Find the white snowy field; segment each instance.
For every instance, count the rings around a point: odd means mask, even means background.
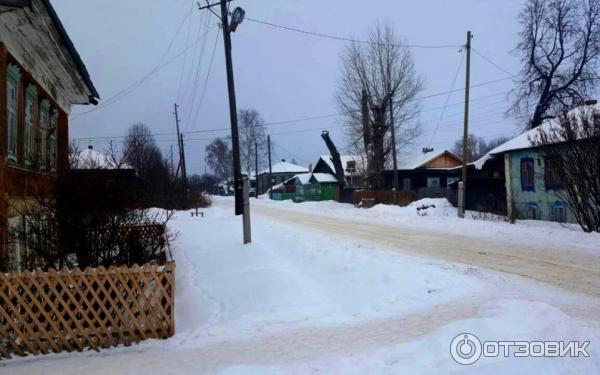
[[[215,207],[205,210],[205,218],[191,218],[187,212],[178,213],[171,226],[180,233],[175,250],[177,263],[176,310],[176,335],[167,341],[149,341],[127,348],[122,347],[101,352],[67,353],[0,361],[0,374],[165,374],[221,373],[225,374],[336,373],[529,373],[535,371],[553,374],[574,373],[600,373],[600,317],[594,313],[600,310],[598,298],[556,288],[521,277],[464,264],[453,263],[403,254],[401,250],[347,235],[334,234],[326,227],[315,229],[260,214],[252,215],[253,243],[244,247],[241,243],[241,218],[233,216],[230,199],[217,199]],[[449,208],[440,203],[424,217],[417,216],[413,208],[377,207],[371,210],[360,210],[333,203],[298,204],[260,200],[255,205],[372,222],[382,221],[409,226],[429,224],[443,232],[457,230],[477,236],[484,230],[493,238],[534,245],[542,241],[559,247],[571,238],[577,242],[577,250],[592,254],[599,244],[589,235],[553,224],[525,223],[518,225],[474,220],[460,221],[439,212]],[[450,356],[450,343],[455,336],[464,332],[476,334],[481,340],[565,340],[590,341],[588,358],[482,358],[471,366],[458,365]],[[532,227],[540,227],[543,235],[532,233]]]

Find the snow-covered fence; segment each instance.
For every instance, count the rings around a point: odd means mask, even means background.
[[[148,264],[143,266],[121,267],[76,269],[72,270],[0,273],[0,357],[9,358],[14,354],[21,356],[44,354],[65,351],[81,351],[87,348],[97,350],[122,344],[129,345],[133,342],[153,338],[163,339],[174,335],[174,324],[175,262],[169,261],[163,266]]]

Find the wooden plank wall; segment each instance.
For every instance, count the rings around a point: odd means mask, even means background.
[[[14,273],[0,273],[0,358],[10,358],[14,355],[22,356],[44,354],[55,352],[107,348],[122,344],[126,345],[150,338],[164,339],[174,335],[175,262],[171,261],[163,266],[147,264],[143,266],[99,268],[56,270]]]

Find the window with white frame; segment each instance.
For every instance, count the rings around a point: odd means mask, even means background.
[[[45,99],[41,101],[40,110],[40,169],[46,169],[48,164],[48,136],[50,124],[50,102]]]
[[[34,117],[35,103],[37,99],[37,88],[31,84],[26,90],[25,113],[24,136],[24,150],[25,164],[30,165],[33,163],[35,155],[35,126]]]
[[[19,68],[13,64],[9,64],[7,71],[7,131],[8,135],[7,140],[7,153],[8,159],[16,162],[18,155],[18,122],[17,118],[18,109],[17,111],[18,103],[18,91],[21,73]]]
[[[49,138],[48,136],[49,148],[49,163],[51,171],[55,171],[57,167],[57,144],[58,122],[58,115],[59,117],[58,110],[54,109],[51,116],[50,121]]]

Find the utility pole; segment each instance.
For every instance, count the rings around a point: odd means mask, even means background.
[[[268,152],[269,172],[269,177],[268,188],[271,188],[272,188],[273,184],[272,175],[272,171],[271,152],[271,148],[270,135],[268,135],[267,140],[268,148]],[[269,195],[271,199],[272,197],[272,189],[271,189]]]
[[[231,129],[234,178],[235,204],[235,215],[243,215],[243,184],[241,170],[239,142],[238,126],[237,119],[237,106],[236,102],[231,50],[232,50],[230,34],[229,21],[227,9],[227,0],[220,0],[221,15],[221,19],[223,34],[225,53],[229,104]]]
[[[462,181],[461,190],[459,187],[459,208],[458,213],[459,217],[464,218],[467,204],[467,175],[468,153],[468,133],[469,111],[470,69],[470,62],[471,42],[472,36],[471,31],[467,31],[466,58],[466,73],[465,96],[464,122],[463,143],[463,152]]]
[[[249,203],[245,204],[248,196],[244,197],[244,190],[247,194],[248,189],[244,189],[244,182],[242,178],[240,158],[239,139],[237,117],[237,109],[232,62],[232,58],[231,31],[235,32],[244,19],[245,12],[241,7],[236,7],[232,13],[230,24],[227,4],[230,0],[220,0],[219,3],[208,4],[204,6],[199,5],[199,9],[208,9],[212,12],[211,7],[220,4],[221,16],[221,25],[223,33],[227,79],[229,106],[231,129],[233,166],[234,176],[235,208],[235,215],[243,215],[244,244],[250,242]]]
[[[176,173],[174,178],[174,182],[177,179],[182,162],[182,152],[180,134],[180,129],[179,127],[180,121],[178,117],[178,107],[179,107],[175,102],[174,107],[174,111],[173,113],[175,117],[176,127],[177,140],[178,150],[178,165]]]
[[[181,132],[179,138],[180,140],[181,154],[182,176],[184,192],[184,197],[186,205],[187,205],[188,199],[188,188],[187,171],[186,167],[185,150],[184,144],[183,135]]]
[[[372,167],[371,162],[372,158],[370,152],[370,134],[371,134],[369,126],[368,100],[368,96],[366,90],[362,89],[361,104],[362,125],[363,129],[363,138],[365,149],[367,156],[367,174],[368,182],[372,187]]]
[[[259,191],[258,172],[258,148],[256,138],[254,143],[255,147],[255,198],[258,199]]]
[[[391,135],[392,146],[393,168],[393,187],[395,192],[394,195],[396,203],[397,205],[397,194],[399,189],[398,172],[397,168],[396,147],[395,128],[394,119],[393,100],[391,92],[389,98],[390,113]]]

